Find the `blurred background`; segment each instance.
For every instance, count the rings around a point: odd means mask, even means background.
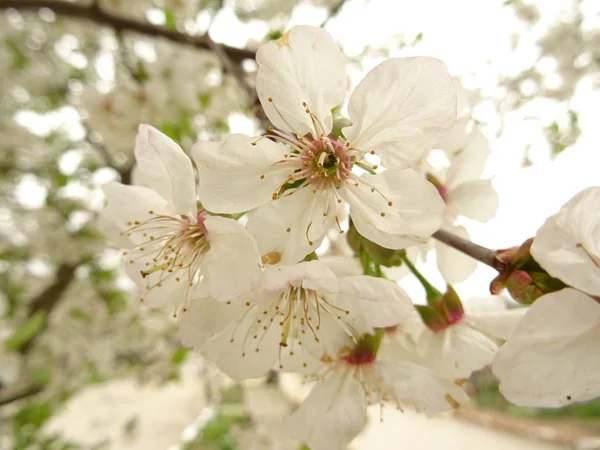
[[[418,0],[96,0],[0,0],[0,449],[301,449],[300,445],[273,435],[273,424],[302,398],[302,386],[293,376],[234,385],[178,343],[174,325],[163,313],[140,308],[132,282],[122,273],[120,251],[110,248],[93,222],[104,201],[99,186],[110,180],[130,181],[134,139],[139,123],[150,123],[179,142],[186,151],[196,139],[219,139],[232,132],[260,133],[262,115],[252,88],[256,65],[253,54],[260,42],[278,37],[293,24],[324,25],[347,54],[349,87],[355,85],[366,71],[390,56],[425,55],[441,58],[463,87],[468,112],[493,147],[484,175],[491,178],[501,200],[497,215],[487,224],[465,221],[474,241],[493,249],[517,245],[533,235],[545,219],[581,188],[597,184],[600,161],[600,3],[596,0]],[[600,401],[554,410],[517,408],[503,400],[489,371],[474,374],[468,385],[475,401],[457,413],[432,419],[393,410],[374,410],[368,427],[353,444],[353,449],[511,449],[600,448]],[[456,287],[462,297],[485,297],[494,272],[480,266],[472,277]],[[432,281],[443,282],[433,263],[419,265]],[[404,287],[416,297],[424,295],[410,280]]]

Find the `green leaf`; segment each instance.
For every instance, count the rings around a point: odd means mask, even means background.
[[[203,108],[207,108],[210,104],[212,100],[211,94],[209,93],[203,93],[205,94],[201,94],[198,96],[198,100],[200,104]]]
[[[30,370],[29,375],[32,381],[37,385],[43,386],[51,381],[52,375],[52,371],[48,368],[43,368],[34,368]]]
[[[174,30],[176,29],[176,19],[175,15],[173,11],[169,9],[165,10],[164,9],[165,21],[165,27],[169,29]]]
[[[5,348],[10,351],[18,351],[39,333],[43,327],[45,322],[45,312],[39,311],[31,317],[17,329],[14,333],[5,343]]]
[[[275,30],[266,35],[266,40],[268,41],[272,40],[276,40],[282,37],[283,36],[283,32],[279,30]]]
[[[40,428],[52,415],[52,408],[49,402],[42,402],[44,403],[30,404],[24,407],[13,416],[14,423],[20,428],[27,425],[31,426],[35,429]]]
[[[171,362],[176,365],[178,365],[182,363],[185,359],[187,355],[188,351],[187,349],[183,347],[178,347],[174,352],[171,357]]]

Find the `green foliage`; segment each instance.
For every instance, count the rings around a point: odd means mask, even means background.
[[[517,417],[556,420],[566,421],[583,426],[588,426],[596,429],[600,429],[600,399],[593,400],[588,402],[574,404],[561,408],[556,409],[546,408],[529,408],[516,406],[509,403],[499,392],[497,383],[490,383],[478,387],[474,399],[477,405],[482,408],[500,410]]]
[[[189,350],[183,347],[179,347],[174,350],[174,351],[171,357],[171,360],[174,365],[179,365],[184,361],[187,356]]]
[[[57,435],[40,435],[39,431],[42,427],[52,416],[54,412],[54,405],[47,401],[41,402],[30,402],[17,411],[11,418],[12,435],[13,443],[12,450],[73,450],[80,449],[81,447],[63,440]]]
[[[13,334],[5,343],[5,348],[10,351],[17,351],[22,348],[42,330],[45,322],[45,314],[43,311],[39,311],[24,322],[21,326],[17,328]]]
[[[283,32],[280,30],[276,30],[269,33],[268,33],[265,39],[265,40],[269,41],[272,40],[276,40],[282,37],[283,36]]]
[[[166,9],[165,11],[164,9],[165,21],[165,27],[172,30],[176,30],[177,26],[176,16],[175,15],[174,11],[170,10],[171,9]]]
[[[17,41],[13,39],[7,39],[6,44],[11,54],[11,62],[13,70],[22,70],[28,65],[29,61],[27,57],[21,50]]]

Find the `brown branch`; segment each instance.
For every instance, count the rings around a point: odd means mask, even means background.
[[[22,11],[46,8],[52,10],[55,14],[66,17],[88,20],[112,28],[116,31],[129,31],[153,37],[162,37],[171,41],[201,49],[212,50],[213,42],[208,35],[196,36],[120,16],[100,9],[95,2],[90,7],[58,0],[0,0],[0,10],[11,8]],[[222,49],[232,61],[238,63],[247,58],[254,59],[255,51],[222,45]]]
[[[441,229],[432,235],[437,240],[495,269],[499,271],[503,270],[504,264],[496,258],[496,251],[487,248],[474,243],[468,240]]]
[[[328,14],[328,15],[323,22],[318,26],[323,27],[331,20],[329,19],[331,19],[336,16],[345,4],[347,0],[339,0],[337,4],[331,8]]]
[[[23,382],[19,382],[19,383],[5,387],[0,390],[0,406],[28,397],[37,393],[41,391],[41,386],[35,384]]]
[[[63,264],[58,268],[54,282],[38,295],[34,298],[29,307],[28,313],[28,317],[32,317],[37,313],[42,311],[48,313],[56,306],[64,293],[74,278],[77,265]],[[23,346],[19,351],[23,354],[28,353],[31,349],[35,340],[40,334],[39,332]],[[44,328],[47,324],[47,319],[44,323]]]

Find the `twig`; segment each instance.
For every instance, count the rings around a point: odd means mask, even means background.
[[[323,22],[318,26],[323,27],[331,20],[329,19],[331,19],[336,16],[347,1],[348,0],[340,0],[335,6],[331,8],[328,15]]]
[[[32,317],[38,312],[42,311],[49,312],[56,306],[73,279],[77,265],[64,264],[58,267],[54,283],[48,287],[35,298],[34,298],[29,307],[28,313],[28,317]],[[38,333],[24,345],[19,351],[24,354],[29,352],[36,338],[40,334]],[[47,322],[46,320],[43,325],[46,326]]]
[[[432,236],[437,240],[493,268],[499,271],[503,270],[504,264],[496,258],[496,252],[492,250],[474,243],[468,240],[444,230],[440,229]]]
[[[101,25],[110,27],[117,31],[129,31],[155,37],[162,37],[171,41],[208,50],[212,49],[212,41],[208,35],[196,36],[120,16],[100,9],[96,3],[88,6],[56,0],[0,0],[0,10],[11,8],[22,11],[29,10],[38,10],[44,8],[52,10],[55,14],[67,17],[89,20]],[[255,51],[227,46],[222,46],[223,51],[227,54],[230,60],[238,64],[245,59],[254,59]]]
[[[10,403],[35,394],[41,391],[41,386],[25,382],[21,382],[14,385],[11,385],[0,389],[0,406]]]
[[[234,76],[248,95],[248,104],[253,105],[257,100],[256,89],[249,84],[242,66],[234,63],[222,44],[217,43],[209,39],[209,44],[211,48],[217,55],[223,65],[224,70],[228,72]]]

